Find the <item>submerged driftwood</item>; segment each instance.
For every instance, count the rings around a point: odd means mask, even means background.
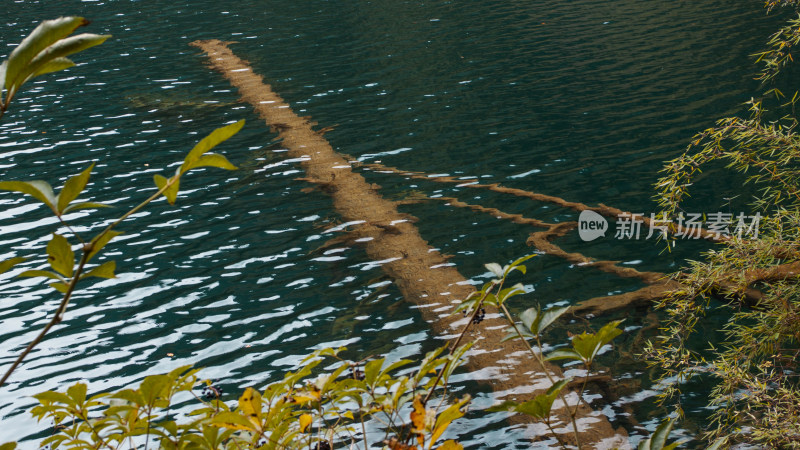
[[[498,218],[545,229],[530,234],[527,243],[544,253],[562,258],[573,264],[593,268],[624,278],[637,278],[650,285],[634,291],[616,295],[597,297],[579,302],[570,309],[573,314],[579,316],[590,316],[626,309],[649,307],[656,301],[668,298],[670,293],[683,288],[681,281],[686,280],[688,275],[681,273],[669,275],[660,272],[640,271],[630,267],[619,267],[617,261],[595,260],[580,253],[567,252],[552,241],[578,227],[578,222],[549,223],[515,214],[509,214],[494,208],[465,203],[453,197],[437,197],[428,200],[446,201],[449,205],[486,213]],[[631,213],[601,204],[596,207],[550,195],[494,184],[481,184],[474,180],[409,171],[374,163],[355,163],[378,173],[386,173],[439,183],[457,183],[459,187],[488,190],[553,204],[579,212],[589,210],[610,218],[631,216]],[[759,283],[800,277],[800,263],[794,262],[763,269],[750,268],[739,273],[726,273],[711,289],[721,300],[737,302],[750,307],[755,307],[764,295],[757,287]],[[702,228],[688,229],[672,222],[670,233],[683,233],[692,238],[701,238],[714,242],[727,242],[731,237],[714,233]],[[643,225],[650,226],[652,222],[649,217],[641,217]],[[780,259],[787,255],[774,255]]]
[[[225,42],[217,40],[192,42],[207,54],[211,67],[220,72],[238,89],[243,100],[252,105],[257,113],[279,136],[291,157],[300,159],[308,181],[315,183],[331,197],[335,208],[345,221],[359,222],[353,232],[361,239],[368,257],[381,262],[383,271],[392,278],[405,298],[419,306],[420,313],[438,335],[448,337],[457,334],[466,319],[449,315],[455,303],[471,294],[475,290],[456,269],[447,263],[445,258],[423,240],[407,214],[399,213],[396,203],[383,198],[376,192],[377,188],[352,170],[350,160],[335,152],[319,131],[315,131],[307,118],[297,116],[283,99],[275,93],[249,65],[232,53]],[[476,342],[466,367],[477,372],[483,380],[490,380],[494,390],[502,395],[510,395],[520,401],[545,391],[549,386],[544,370],[548,371],[556,378],[562,378],[561,368],[550,364],[544,367],[530,357],[522,344],[514,341],[500,344],[506,325],[503,319],[488,315],[480,327],[472,327],[469,338]],[[584,402],[580,402],[578,417],[582,444],[587,448],[627,447],[627,433],[622,429],[615,429],[604,415],[591,410]],[[570,440],[571,436],[566,425],[570,422],[563,406],[553,413],[566,433],[561,438]],[[573,403],[578,398],[571,393],[568,397]]]

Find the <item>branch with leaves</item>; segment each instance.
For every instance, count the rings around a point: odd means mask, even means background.
[[[4,115],[13,99],[25,83],[41,75],[67,69],[76,65],[67,56],[101,44],[112,36],[86,33],[70,36],[78,27],[88,25],[89,21],[82,17],[62,17],[57,19],[44,21],[12,51],[7,60],[0,64],[0,119]],[[5,89],[5,97],[1,94]]]
[[[230,170],[237,169],[223,155],[209,152],[213,148],[236,134],[244,126],[244,120],[219,128],[204,138],[191,150],[173,176],[167,178],[158,174],[153,177],[158,191],[111,223],[101,232],[87,241],[72,230],[64,215],[80,209],[94,209],[109,206],[98,202],[74,202],[85,191],[94,163],[81,173],[68,179],[57,196],[51,185],[44,181],[0,181],[0,190],[12,191],[28,195],[45,204],[80,243],[79,248],[80,256],[76,267],[74,247],[64,235],[54,233],[46,248],[47,262],[52,270],[29,269],[18,275],[24,277],[43,277],[54,281],[48,285],[63,294],[62,300],[50,321],[10,366],[0,380],[1,387],[23,360],[54,326],[61,323],[72,295],[79,281],[90,277],[115,278],[116,261],[110,261],[88,268],[87,264],[113,239],[121,234],[116,228],[122,221],[163,195],[171,205],[175,203],[181,177],[190,170],[202,167],[214,167]],[[0,263],[0,272],[6,271],[23,262],[26,258],[16,257]]]
[[[154,180],[157,188],[155,193],[108,225],[103,231],[90,239],[85,239],[73,230],[65,218],[67,214],[80,210],[104,208],[109,205],[91,201],[77,201],[85,190],[94,167],[94,163],[79,174],[69,178],[57,195],[49,183],[41,180],[27,181],[0,181],[0,190],[11,191],[30,196],[47,206],[78,243],[79,258],[77,264],[74,246],[65,235],[54,233],[46,248],[47,260],[51,270],[28,269],[18,275],[24,277],[41,277],[51,280],[49,286],[61,293],[63,297],[52,318],[11,365],[0,380],[0,388],[24,359],[55,325],[61,323],[78,282],[90,277],[113,278],[116,267],[115,261],[108,261],[89,268],[88,263],[113,239],[122,233],[115,229],[121,222],[162,195],[166,197],[170,204],[174,204],[178,193],[181,177],[190,170],[203,167],[216,167],[231,171],[237,168],[223,156],[209,151],[238,132],[245,125],[243,120],[216,130],[200,141],[188,154],[181,165],[170,178],[155,174]],[[90,23],[82,17],[63,17],[58,19],[44,21],[12,51],[8,59],[0,63],[0,118],[4,114],[23,84],[41,75],[66,69],[75,65],[67,56],[102,43],[111,36],[86,33],[70,36],[76,29]],[[0,262],[0,274],[27,260],[20,256]]]

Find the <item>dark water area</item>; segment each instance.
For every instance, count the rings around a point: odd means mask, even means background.
[[[202,377],[219,380],[228,393],[273,381],[315,348],[347,345],[350,358],[386,353],[390,358],[416,357],[442,343],[361,248],[345,245],[316,250],[336,235],[337,214],[324,192],[305,192],[300,167],[288,159],[274,135],[189,42],[199,39],[225,39],[301,115],[311,115],[320,127],[336,126],[326,137],[335,149],[359,160],[431,173],[470,177],[595,205],[601,203],[646,214],[654,211],[653,188],[663,161],[680,155],[693,134],[726,115],[742,113],[742,103],[759,92],[752,57],[787,15],[765,15],[759,1],[650,2],[622,0],[612,2],[302,1],[19,1],[1,0],[0,5],[0,59],[43,19],[79,14],[93,21],[86,31],[114,35],[106,44],[75,56],[78,67],[42,78],[27,86],[0,124],[0,178],[6,180],[44,179],[56,186],[98,160],[88,194],[95,200],[114,204],[113,210],[69,214],[77,231],[90,235],[155,191],[151,177],[178,162],[204,134],[226,123],[246,118],[245,129],[219,149],[241,169],[235,172],[209,170],[186,177],[175,208],[160,200],[121,227],[126,234],[110,245],[104,258],[117,260],[117,279],[88,283],[77,292],[65,320],[29,357],[0,393],[1,440],[23,439],[42,429],[26,412],[35,393],[85,380],[96,390],[116,389],[187,363],[203,368]],[[476,285],[489,279],[483,263],[506,262],[534,251],[525,242],[532,228],[433,201],[401,208],[416,217],[422,237],[450,259]],[[531,260],[523,282],[531,292],[512,307],[519,312],[534,303],[571,302],[638,289],[639,283],[544,255]],[[6,367],[49,318],[61,298],[38,279],[14,278],[22,269],[0,275],[0,367]],[[633,355],[642,348],[637,332],[653,320],[630,313],[619,346],[602,361],[624,387],[616,404],[597,407],[612,416],[629,414],[651,432],[665,412],[655,407],[649,371]],[[418,192],[430,196],[448,196],[551,222],[577,220],[576,212],[515,197],[364,170],[386,198],[401,199]],[[575,231],[557,241],[565,249],[649,271],[670,272],[708,246],[688,241],[668,255],[654,239],[581,241]],[[58,225],[43,207],[11,193],[0,193],[0,258],[40,255]],[[508,428],[503,415],[473,411],[454,428],[472,431],[463,442],[467,448],[528,448],[530,444],[520,427]],[[740,179],[722,178],[696,192],[697,212],[716,212],[730,192],[741,190]],[[696,385],[686,406],[690,424],[705,417],[703,385]],[[464,373],[458,382],[477,393],[477,406],[491,405],[491,394]],[[552,338],[565,339],[562,328]]]

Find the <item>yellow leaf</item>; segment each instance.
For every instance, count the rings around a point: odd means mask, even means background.
[[[249,419],[259,430],[261,426],[261,397],[259,392],[252,388],[247,388],[240,398],[238,403],[238,407],[241,414]]]
[[[453,420],[462,417],[465,413],[460,409],[469,402],[471,397],[469,395],[465,395],[464,397],[454,404],[450,406],[440,414],[436,421],[431,434],[431,440],[430,444],[433,445],[445,431],[449,426]]]
[[[347,411],[341,415],[351,420],[354,420],[354,416],[352,411]]]
[[[293,396],[294,401],[301,404],[306,403],[312,401],[319,401],[321,398],[321,393],[319,389],[315,386],[311,386],[311,390],[307,390],[297,394],[297,395]]]
[[[417,394],[414,399],[413,404],[414,411],[412,411],[410,417],[414,428],[413,432],[423,432],[425,427],[426,417],[426,411],[424,406],[421,401],[421,394]]]
[[[246,418],[234,412],[221,412],[213,417],[211,420],[211,425],[233,430],[239,430],[256,431],[253,427],[251,422]]]
[[[312,416],[309,414],[302,414],[299,418],[300,428],[300,432],[303,433],[307,430],[306,429],[311,425],[312,421]]]
[[[441,446],[437,447],[437,449],[435,450],[463,450],[463,446],[459,443],[453,440],[446,440]]]

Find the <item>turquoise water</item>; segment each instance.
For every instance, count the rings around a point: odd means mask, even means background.
[[[353,358],[391,352],[391,357],[416,356],[438,345],[419,315],[357,246],[316,250],[337,234],[325,231],[338,221],[329,198],[319,191],[305,193],[301,170],[286,158],[275,137],[188,42],[209,37],[239,42],[231,47],[302,115],[310,115],[322,126],[337,126],[325,136],[337,150],[366,161],[433,173],[482,176],[485,180],[592,204],[602,203],[637,212],[652,212],[652,185],[663,160],[679,155],[694,132],[735,111],[757,91],[751,57],[781,21],[764,15],[759,2],[710,1],[704,2],[538,2],[240,1],[225,5],[210,1],[4,1],[0,7],[0,58],[42,19],[77,13],[94,21],[86,31],[113,34],[114,39],[75,58],[81,65],[29,85],[0,124],[0,173],[3,179],[46,179],[55,185],[99,160],[88,194],[117,208],[70,217],[79,232],[90,234],[153,192],[152,176],[180,159],[206,133],[226,123],[246,118],[245,129],[220,149],[242,169],[236,172],[208,171],[185,178],[176,208],[159,201],[121,228],[127,233],[110,246],[105,257],[117,260],[119,278],[88,285],[77,294],[63,324],[36,349],[0,393],[3,440],[24,438],[42,428],[25,414],[33,394],[88,379],[95,390],[120,388],[149,374],[192,363],[230,392],[271,381],[315,347],[347,345]],[[431,201],[402,208],[420,219],[417,225],[429,244],[452,256],[461,273],[478,284],[486,279],[483,262],[505,262],[533,251],[524,243],[532,229]],[[15,279],[4,273],[0,310],[0,367],[7,365],[45,322],[60,299],[37,279]],[[636,289],[637,283],[542,255],[531,262],[525,282],[534,292],[527,299],[544,303],[579,300]],[[620,399],[604,409],[623,424],[628,413],[650,430],[662,412],[654,408],[646,370],[628,355],[637,350],[635,335],[648,320],[628,313],[629,333],[620,340],[622,352],[604,362],[620,380]],[[365,171],[386,197],[401,197],[412,191],[448,196],[548,221],[576,220],[576,213],[517,198]],[[0,194],[0,257],[40,253],[57,226],[42,207],[12,194]],[[565,249],[625,262],[643,270],[672,271],[703,247],[692,243],[667,256],[654,241],[626,242],[607,238],[583,244],[574,233],[558,241]],[[519,428],[507,429],[501,416],[473,412],[458,427],[476,431],[464,441],[468,448],[523,448],[528,444]],[[701,191],[697,203],[712,213],[737,181],[722,181]],[[689,413],[702,418],[702,388],[698,386],[696,408]],[[478,404],[488,404],[487,394],[479,394]]]

